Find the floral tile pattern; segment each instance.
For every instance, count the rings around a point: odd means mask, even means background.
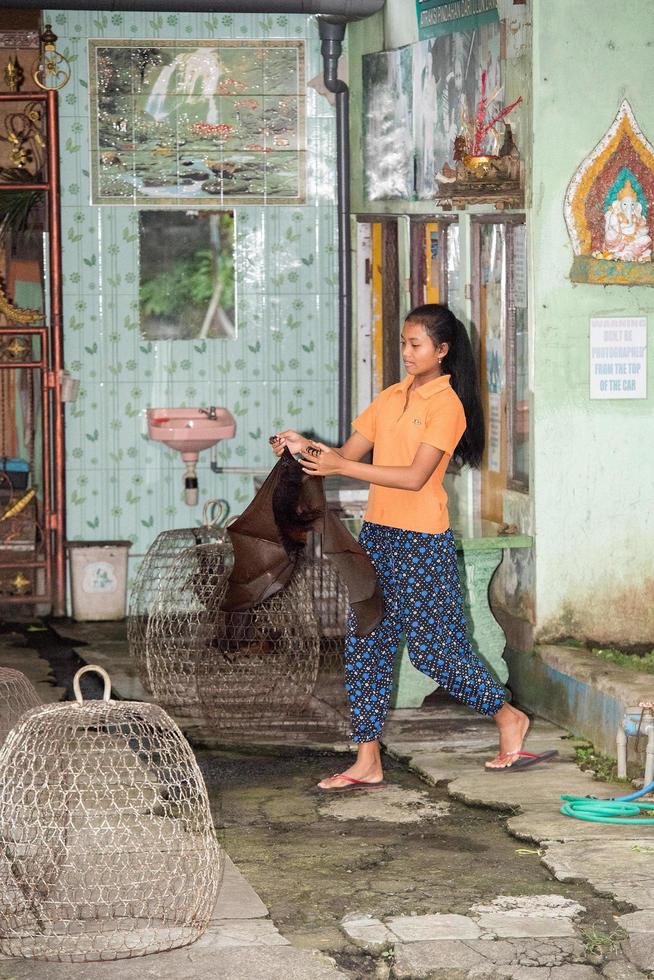
[[[304,203],[292,205],[236,205],[235,259],[239,330],[237,339],[147,341],[140,335],[138,293],[138,209],[131,205],[91,206],[91,152],[88,39],[107,40],[283,39],[304,41],[306,79],[321,72],[320,45],[315,20],[304,16],[116,13],[53,10],[46,14],[72,67],[72,77],[60,97],[63,258],[66,367],[81,380],[80,398],[67,407],[67,534],[70,539],[132,539],[130,573],[160,530],[196,525],[201,520],[202,506],[191,508],[183,502],[182,463],[175,453],[147,440],[144,409],[149,406],[223,404],[237,417],[236,437],[218,446],[218,461],[225,466],[268,468],[273,461],[266,441],[269,433],[285,425],[312,429],[324,439],[335,438],[337,423],[337,263],[335,205],[335,147],[333,110],[310,86],[305,92],[307,185]],[[249,474],[211,472],[207,452],[201,454],[198,470],[201,500],[224,496],[236,514],[253,495],[253,477]]]

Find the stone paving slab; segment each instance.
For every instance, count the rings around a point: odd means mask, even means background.
[[[575,936],[575,931],[572,923],[569,919],[561,918],[509,915],[505,913],[487,913],[479,916],[476,921],[483,934],[491,934],[499,938],[556,937]]]
[[[605,963],[602,969],[602,973],[606,980],[646,980],[645,976],[635,965],[622,960]]]
[[[468,804],[516,811],[507,821],[507,829],[518,838],[536,843],[543,851],[542,861],[559,881],[587,881],[595,891],[634,908],[654,911],[654,834],[639,826],[591,824],[560,815],[560,793],[582,796],[608,797],[625,795],[624,785],[597,782],[590,773],[580,771],[574,763],[574,745],[571,739],[562,739],[554,725],[548,729],[537,722],[528,742],[531,752],[557,746],[560,755],[553,760],[526,770],[500,774],[484,772],[482,750],[473,745],[449,752],[431,742],[426,746],[418,742],[388,743],[391,750],[408,759],[412,768],[431,782],[447,781],[450,795]],[[446,950],[441,943],[439,956],[451,955],[450,973],[443,967],[434,968],[435,943],[427,942],[397,946],[396,977],[443,977],[502,976],[519,977],[518,969],[552,980],[558,970],[562,979],[570,980],[572,967],[562,962],[534,963],[495,963],[490,975],[473,955],[475,941],[467,942],[464,949]],[[626,916],[624,926],[631,936],[623,945],[624,980],[637,980],[640,971],[654,971],[654,929],[650,932],[650,917],[641,914],[632,919]],[[543,942],[574,942],[572,923],[567,923],[568,938],[532,940],[535,948]],[[591,967],[578,965],[574,969],[579,978],[597,976]],[[502,952],[501,942],[518,942],[499,938],[492,945],[494,955]],[[481,928],[495,920],[476,919]],[[622,980],[615,965],[612,980]],[[551,923],[543,922],[545,932],[552,928]]]
[[[55,685],[55,679],[48,663],[37,655],[36,651],[32,648],[20,646],[15,646],[0,639],[0,666],[11,668],[20,671],[25,675],[35,688],[38,696],[43,703],[57,702],[63,698],[65,690]]]
[[[357,912],[346,915],[341,921],[340,928],[350,941],[361,948],[375,952],[379,952],[393,945],[397,938],[378,918]]]
[[[654,934],[654,910],[648,911],[640,911],[623,915],[616,920],[618,925],[631,934]]]
[[[347,975],[339,970],[328,957],[287,946],[208,949],[195,945],[165,953],[106,963],[52,963],[22,960],[0,962],[0,980],[347,980]]]
[[[631,962],[638,968],[647,972],[654,971],[654,934],[638,934],[628,940],[621,945],[624,953]]]
[[[410,759],[410,768],[427,781],[435,785],[440,782],[451,782],[456,776],[473,775],[478,774],[480,769],[480,757],[478,752],[474,753],[459,751],[450,752],[435,749],[426,751],[422,750]]]
[[[261,918],[268,916],[268,910],[257,894],[228,856],[224,854],[224,868],[222,882],[215,909],[211,921],[223,921],[229,919],[240,920],[244,919]]]
[[[454,914],[429,914],[414,916],[400,916],[387,919],[386,924],[397,939],[404,943],[445,940],[472,940],[480,938],[480,929],[471,919],[466,916]]]
[[[266,946],[287,946],[291,943],[281,935],[270,919],[246,919],[240,920],[231,919],[216,921],[205,934],[199,942],[205,941],[206,945],[213,949],[237,947]]]
[[[511,980],[596,980],[597,974],[592,966],[577,964],[551,968],[537,968],[529,967],[512,969],[508,972],[504,971],[498,973],[498,977],[507,977]]]
[[[509,832],[519,839],[548,845],[557,842],[568,842],[598,839],[624,841],[627,830],[624,825],[610,825],[578,820],[565,816],[547,804],[529,806],[528,811],[509,818],[506,825]],[[602,791],[595,789],[595,795],[603,796]]]
[[[481,804],[498,809],[524,808],[539,804],[551,805],[554,812],[559,809],[561,792],[582,796],[594,794],[597,790],[597,784],[589,773],[582,772],[571,764],[556,759],[522,771],[507,773],[491,773],[484,771],[477,775],[467,775],[453,780],[449,786],[450,794],[461,801],[472,804]],[[619,793],[619,788],[606,783],[608,796]]]
[[[320,814],[344,821],[365,819],[394,824],[416,823],[428,819],[434,819],[447,816],[452,806],[446,801],[432,801],[427,792],[404,788],[391,783],[384,790],[324,794],[324,802],[319,808]]]
[[[57,631],[64,642],[68,641],[74,647],[76,640],[84,644],[90,644],[96,642],[120,642],[127,656],[126,631],[126,624],[125,620],[95,622],[79,621],[69,619],[57,621]]]
[[[647,839],[632,838],[621,841],[600,841],[594,840],[581,842],[555,843],[550,846],[542,860],[545,865],[559,881],[586,880],[604,894],[608,894],[607,889],[618,883],[630,884],[632,888],[632,904],[638,905],[640,885],[652,887],[654,883],[654,836]]]
[[[599,884],[594,885],[596,891],[600,894],[609,895],[617,902],[637,907],[640,910],[654,910],[654,882],[646,884],[639,883],[636,890],[631,882],[627,880],[613,883],[606,888]]]
[[[394,977],[398,980],[418,980],[424,978],[481,977],[524,977],[530,980],[537,968],[542,967],[542,977],[547,980],[556,975],[552,968],[561,967],[559,977],[563,980],[596,980],[597,974],[591,967],[579,965],[587,958],[581,941],[572,938],[550,939],[530,939],[488,941],[483,939],[462,941],[450,940],[413,943],[397,946],[394,967]]]
[[[524,917],[556,919],[562,918],[572,920],[583,914],[586,910],[584,906],[573,900],[560,895],[546,894],[512,895],[501,894],[488,903],[481,903],[471,906],[470,913],[473,917],[490,913],[514,917]]]

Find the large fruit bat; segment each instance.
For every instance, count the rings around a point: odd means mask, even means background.
[[[347,588],[358,634],[364,636],[373,631],[383,617],[383,600],[374,569],[367,555],[334,513],[327,506],[322,478],[305,476],[300,465],[286,448],[276,465],[242,515],[227,528],[234,552],[234,562],[222,608],[226,613],[246,610],[269,598],[286,585],[293,572],[311,531],[322,534],[322,552],[334,565]]]

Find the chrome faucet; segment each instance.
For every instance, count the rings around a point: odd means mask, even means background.
[[[208,408],[199,408],[199,412],[206,415],[208,419],[213,420],[217,420],[217,413],[216,406],[211,406]]]

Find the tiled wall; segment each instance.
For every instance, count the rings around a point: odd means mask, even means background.
[[[68,369],[82,380],[79,400],[67,408],[67,534],[70,539],[132,539],[134,560],[145,551],[160,530],[197,524],[202,508],[189,508],[182,500],[182,464],[178,454],[146,440],[145,406],[224,404],[237,417],[237,436],[221,448],[222,463],[229,466],[270,466],[271,458],[266,436],[282,426],[314,427],[324,439],[335,438],[337,421],[337,263],[335,209],[335,139],[332,107],[311,86],[307,90],[307,197],[303,206],[236,206],[236,264],[239,334],[237,340],[173,341],[147,342],[141,337],[138,322],[138,211],[128,206],[90,207],[87,38],[306,38],[306,80],[320,75],[321,63],[316,21],[302,16],[117,13],[49,11],[46,17],[59,37],[58,46],[72,62],[72,78],[60,95],[60,120],[65,330],[65,358]],[[211,474],[206,452],[199,457],[200,498],[226,497],[237,513],[252,494],[252,476]]]

